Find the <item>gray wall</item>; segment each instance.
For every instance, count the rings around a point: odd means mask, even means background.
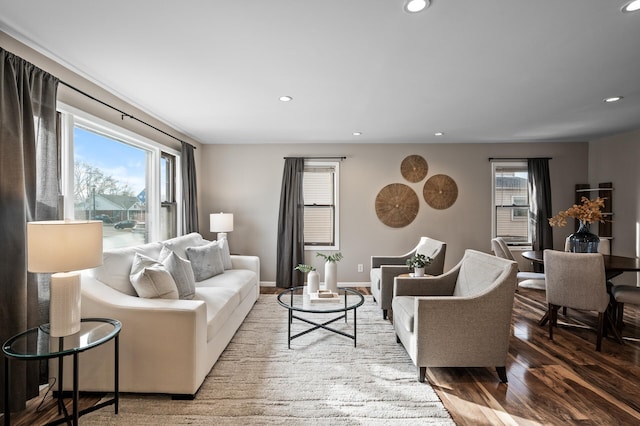
[[[596,185],[600,182],[612,182],[614,187],[612,208],[614,213],[612,227],[613,233],[612,250],[613,254],[625,256],[640,256],[640,131],[635,131],[606,138],[595,140],[589,143],[589,184]],[[615,281],[633,284],[640,281],[637,274],[625,273]]]
[[[369,282],[370,256],[402,254],[414,247],[420,236],[425,235],[448,242],[445,270],[456,264],[467,247],[490,252],[491,222],[491,170],[488,157],[512,158],[553,157],[550,163],[554,211],[568,208],[574,202],[574,184],[588,181],[588,143],[453,144],[317,144],[305,145],[282,144],[266,145],[202,145],[202,157],[199,206],[200,210],[201,231],[205,237],[216,238],[209,231],[209,212],[234,212],[235,228],[228,236],[232,252],[257,255],[261,258],[262,282],[275,282],[277,225],[282,170],[285,156],[345,156],[340,172],[340,250],[346,257],[339,263],[339,281],[344,282]],[[441,173],[451,176],[458,185],[459,195],[455,204],[447,210],[435,210],[428,206],[422,197],[423,182],[413,184],[403,179],[399,166],[405,157],[413,154],[423,155],[429,166],[428,177]],[[405,183],[416,191],[420,199],[420,210],[415,221],[404,228],[391,228],[378,221],[373,204],[379,190],[389,183]],[[554,232],[554,246],[561,249],[570,230],[563,228]],[[307,261],[319,267],[322,276],[321,260],[312,251],[307,253]],[[357,264],[364,264],[364,272],[357,273]]]

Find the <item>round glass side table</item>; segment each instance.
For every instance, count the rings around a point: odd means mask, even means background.
[[[71,421],[73,425],[78,425],[78,418],[87,413],[109,405],[114,405],[115,414],[118,414],[119,386],[118,379],[119,357],[119,335],[121,328],[121,324],[118,320],[103,318],[87,318],[81,320],[81,328],[79,332],[68,336],[60,337],[52,337],[49,333],[49,323],[28,330],[14,336],[6,341],[3,346],[5,377],[4,425],[10,425],[10,360],[28,361],[58,358],[58,414],[64,416],[48,424],[55,425]],[[78,411],[78,355],[83,352],[106,343],[114,338],[114,397],[82,411]],[[65,356],[73,356],[73,410],[71,414],[68,413],[63,401],[63,360]]]

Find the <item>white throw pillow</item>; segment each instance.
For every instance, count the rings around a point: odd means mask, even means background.
[[[174,279],[179,294],[179,298],[188,300],[193,299],[195,292],[195,279],[193,270],[190,261],[182,258],[172,251],[164,247],[160,255],[161,262],[166,268]]]
[[[179,296],[176,284],[172,276],[163,264],[155,260],[140,254],[136,252],[133,262],[130,277],[131,282],[139,297],[146,298],[178,299]]]
[[[200,234],[194,232],[186,235],[177,237],[167,240],[162,243],[165,247],[176,253],[179,256],[187,260],[187,257],[185,251],[187,247],[202,246],[208,244],[208,241],[203,238]]]
[[[221,252],[224,269],[225,270],[229,270],[233,268],[230,254],[230,250],[228,241],[225,237],[223,239],[219,241],[219,243],[222,247],[222,254]]]
[[[199,282],[211,277],[218,275],[224,272],[224,267],[222,259],[222,247],[215,241],[203,246],[191,247],[187,247],[185,251],[188,259],[191,263],[196,282]]]

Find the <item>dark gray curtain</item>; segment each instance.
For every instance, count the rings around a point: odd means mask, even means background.
[[[533,158],[528,160],[528,178],[530,201],[530,218],[531,222],[533,250],[541,250],[553,248],[553,239],[551,227],[547,219],[553,216],[551,209],[551,190],[549,170],[549,159],[543,158]]]
[[[0,48],[0,341],[4,342],[13,335],[48,321],[48,277],[27,273],[26,254],[26,222],[36,220],[58,219],[59,178],[56,109],[57,79],[18,57]],[[12,366],[10,389],[12,410],[24,409],[25,401],[39,394],[39,363],[14,362]],[[4,383],[4,368],[0,373],[0,383]],[[1,396],[0,405],[4,406],[4,395]]]
[[[199,232],[198,219],[197,190],[196,177],[195,158],[194,154],[195,148],[188,143],[182,142],[181,159],[182,188],[183,194],[183,215],[184,233]]]
[[[284,167],[280,200],[280,207],[278,223],[276,286],[284,288],[303,285],[303,277],[294,270],[295,266],[304,262],[304,211],[303,188],[304,158],[286,158]]]

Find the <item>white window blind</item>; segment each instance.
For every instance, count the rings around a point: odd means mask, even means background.
[[[305,167],[303,182],[304,200],[304,238],[306,246],[336,246],[336,166],[332,164],[317,164],[310,162]]]

